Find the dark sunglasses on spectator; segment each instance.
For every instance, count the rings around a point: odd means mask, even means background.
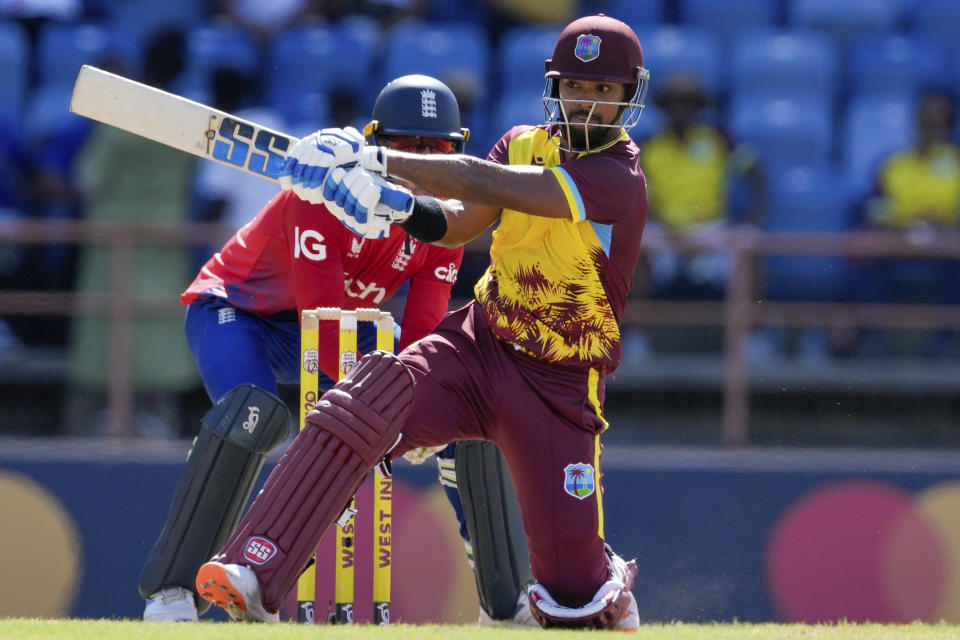
[[[377,135],[377,139],[378,143],[400,151],[415,152],[425,149],[429,149],[431,153],[446,154],[454,153],[455,141],[443,138],[416,136]]]

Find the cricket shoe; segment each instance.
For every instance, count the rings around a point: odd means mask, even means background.
[[[233,564],[226,564],[210,561],[201,566],[197,578],[197,588],[200,596],[225,610],[234,621],[264,622],[279,623],[279,614],[268,612],[262,605],[258,580],[253,570],[246,566]]]
[[[630,598],[629,605],[621,618],[612,630],[639,632],[639,618],[638,605],[635,597],[632,592],[632,588],[639,571],[635,559],[628,562],[614,552],[610,544],[605,544],[605,550],[608,556],[611,576],[626,585]]]
[[[613,628],[614,631],[635,632],[639,632],[639,615],[637,602],[632,592],[630,592],[630,603],[620,620]]]
[[[143,615],[143,620],[149,622],[194,622],[198,620],[198,613],[194,599],[194,595],[190,590],[177,586],[163,588],[146,600],[146,604]]]

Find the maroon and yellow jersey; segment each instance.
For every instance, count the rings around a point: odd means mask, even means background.
[[[550,218],[504,209],[492,236],[491,265],[475,287],[475,295],[491,328],[500,339],[539,359],[568,366],[592,367],[605,374],[615,370],[621,357],[619,323],[632,283],[647,213],[646,183],[639,165],[640,150],[625,132],[601,151],[582,155],[561,164],[559,150],[551,141],[548,125],[514,127],[497,142],[487,159],[503,164],[548,166],[566,195],[569,210],[564,218]]]

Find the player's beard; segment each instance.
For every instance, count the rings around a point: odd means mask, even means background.
[[[591,115],[586,122],[575,119],[578,115],[583,116],[589,116],[586,112],[577,112],[569,116],[569,120],[561,127],[568,139],[568,143],[571,149],[583,151],[594,150],[606,143],[618,132],[616,127],[599,125],[608,124]]]

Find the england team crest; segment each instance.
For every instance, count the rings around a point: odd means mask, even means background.
[[[576,58],[584,62],[589,62],[595,59],[599,56],[599,51],[601,42],[601,38],[597,36],[585,34],[580,34],[577,39],[574,53]]]
[[[593,465],[586,463],[577,463],[568,465],[564,469],[564,489],[567,493],[576,498],[582,500],[588,497],[594,493],[596,485],[595,478],[595,471]]]

